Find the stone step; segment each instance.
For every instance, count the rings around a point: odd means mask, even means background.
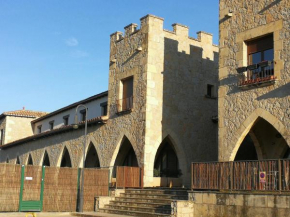
[[[188,198],[188,196],[182,195],[165,194],[155,194],[139,193],[121,193],[120,196],[123,197],[130,197],[147,198],[165,199],[180,200],[187,200]]]
[[[152,217],[150,216],[159,217],[169,217],[172,215],[168,214],[155,213],[151,213],[136,211],[131,211],[116,209],[100,209],[99,211],[101,212],[114,214],[125,215],[135,216],[146,217]]]
[[[168,199],[152,198],[148,198],[132,197],[117,197],[116,196],[115,201],[128,202],[137,202],[154,203],[171,203],[172,199]]]
[[[188,190],[172,189],[168,188],[170,189],[127,189],[126,188],[125,193],[131,193],[129,194],[136,193],[142,193],[146,194],[144,193],[151,194],[167,194],[178,195],[182,195],[187,196],[188,194]]]
[[[115,201],[110,201],[110,203],[108,204],[112,205],[129,206],[147,207],[156,208],[166,208],[171,209],[171,201],[170,201],[167,203],[154,203],[138,202],[134,201],[134,202]]]
[[[167,208],[162,208],[154,207],[156,208],[146,207],[129,206],[117,205],[107,205],[106,204],[105,209],[113,209],[120,210],[133,211],[144,212],[148,213],[167,214],[171,214],[171,207]]]

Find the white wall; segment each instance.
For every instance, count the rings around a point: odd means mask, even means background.
[[[75,111],[76,107],[74,107],[67,110],[54,115],[46,118],[47,119],[40,120],[39,122],[35,122],[33,128],[34,134],[38,134],[38,126],[42,125],[41,132],[49,131],[50,127],[49,122],[54,121],[54,129],[58,128],[64,125],[64,122],[63,117],[69,115],[68,125],[69,123],[69,125],[74,123]],[[108,100],[107,96],[91,101],[87,103],[82,103],[88,108],[88,112],[87,117],[88,120],[102,115],[102,109],[100,105],[101,103],[106,102]],[[78,120],[80,123],[82,115],[81,117],[80,111],[84,109],[85,108],[81,107],[78,110]]]

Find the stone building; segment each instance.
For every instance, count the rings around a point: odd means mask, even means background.
[[[33,135],[33,132],[31,126],[31,121],[47,114],[46,112],[42,112],[26,110],[23,107],[23,110],[20,110],[5,112],[0,115],[0,145],[4,145],[4,144],[8,143]]]
[[[223,161],[290,158],[290,153],[289,149],[290,141],[290,47],[290,1],[260,1],[246,0],[242,1],[232,0],[220,0],[220,45],[219,68],[219,79],[220,83],[218,95],[219,109],[218,115],[219,119],[219,160]]]
[[[189,186],[190,178],[190,162],[217,160],[217,125],[214,118],[217,114],[218,56],[218,47],[212,43],[212,34],[199,31],[197,39],[188,36],[188,27],[180,24],[173,24],[173,31],[163,30],[163,19],[152,15],[141,18],[141,26],[138,30],[136,24],[131,24],[125,27],[125,33],[118,32],[111,34],[110,47],[110,60],[108,98],[108,114],[89,120],[85,165],[82,165],[82,146],[84,130],[84,122],[79,122],[79,129],[75,130],[69,125],[37,134],[33,136],[4,145],[0,153],[2,162],[9,158],[10,163],[15,163],[18,156],[21,164],[27,164],[32,161],[34,165],[66,166],[79,167],[112,167],[120,165],[139,166],[144,168],[144,186],[159,186],[157,177],[179,177],[182,184]],[[36,125],[41,118],[32,122]]]

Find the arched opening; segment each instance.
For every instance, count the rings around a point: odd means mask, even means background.
[[[290,159],[290,148],[288,148],[288,151],[287,149],[283,157],[285,159]]]
[[[20,160],[18,155],[16,159],[16,164],[20,164]]]
[[[33,162],[31,154],[29,154],[28,158],[27,165],[33,165]]]
[[[124,137],[121,144],[118,154],[116,158],[114,166],[125,166],[138,167],[138,163],[136,155],[131,143],[127,137]]]
[[[9,158],[7,156],[6,163],[9,163]]]
[[[262,118],[258,118],[247,135],[246,136],[240,146],[235,156],[235,161],[244,160],[252,160],[273,159],[286,158],[290,155],[286,153],[288,153],[289,147],[286,141],[280,133],[268,122]]]
[[[50,162],[49,157],[47,152],[45,151],[43,159],[43,163],[42,166],[50,166]]]
[[[71,160],[69,153],[66,147],[64,147],[63,154],[62,153],[62,158],[60,167],[72,167]]]
[[[166,137],[160,145],[158,149],[155,157],[154,168],[154,177],[179,177],[181,174],[182,176],[181,172],[179,168],[179,163],[177,155],[172,143],[168,137]]]
[[[94,145],[91,142],[88,148],[88,150],[85,161],[85,168],[93,168],[100,167],[100,164],[97,152]]]

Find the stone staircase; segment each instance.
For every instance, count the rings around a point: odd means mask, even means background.
[[[149,217],[153,216],[158,217],[167,217],[171,216],[171,202],[178,200],[188,200],[188,194],[186,189],[157,188],[149,188],[151,189],[145,188],[147,189],[126,189],[125,193],[121,193],[119,197],[117,197],[102,209],[99,210],[100,212],[107,213],[122,215]]]

